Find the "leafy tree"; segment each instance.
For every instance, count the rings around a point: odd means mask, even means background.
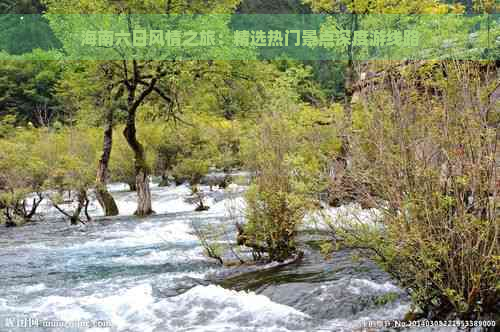
[[[95,130],[84,130],[84,128],[69,128],[49,135],[39,148],[46,156],[46,160],[49,170],[49,174],[45,186],[49,190],[49,198],[56,209],[62,214],[69,219],[72,224],[76,224],[80,222],[84,223],[81,214],[84,213],[86,219],[91,220],[87,210],[90,201],[88,195],[89,190],[95,185],[95,177],[94,168],[97,158],[97,143]],[[63,203],[70,204],[69,209],[61,207]]]
[[[61,75],[61,67],[59,63],[55,61],[48,62],[32,61],[21,62],[15,61],[0,61],[0,118],[9,115],[15,116],[15,125],[27,125],[29,122],[38,127],[42,126],[46,126],[58,119],[62,120],[58,110],[59,106],[55,96],[57,82]]]
[[[2,45],[0,51],[4,51],[10,54],[21,54],[28,53],[36,49],[48,50],[53,49],[58,49],[61,45],[54,35],[46,19],[41,15],[32,14],[24,15],[15,14],[5,15],[0,14],[0,45]]]
[[[11,226],[31,221],[35,215],[37,209],[43,198],[42,191],[43,185],[48,175],[47,173],[48,169],[43,157],[44,156],[37,152],[38,140],[43,139],[45,135],[41,132],[30,130],[17,130],[14,135],[6,139],[2,139],[0,143],[2,147],[0,151],[0,220]]]
[[[182,72],[178,62],[128,60],[124,57],[122,62],[110,62],[112,80],[117,82],[116,88],[116,98],[124,97],[126,101],[123,106],[127,116],[126,125],[123,133],[130,147],[134,152],[136,183],[138,199],[137,215],[144,216],[152,213],[151,204],[151,196],[149,186],[149,171],[143,145],[138,141],[136,133],[136,115],[148,98],[154,95],[163,100],[168,111],[172,114],[176,111],[175,78]],[[78,2],[69,0],[67,1],[47,1],[49,13],[69,13],[73,12],[86,13],[117,13],[144,12],[153,11],[159,13],[196,13],[231,12],[238,2],[231,0],[222,2],[218,1],[194,1],[171,1],[166,9],[161,2],[150,1],[145,3],[136,1],[126,3],[106,1]],[[87,24],[84,17],[84,22],[53,18],[51,23],[56,33],[60,37],[68,52],[85,51],[81,49],[68,49],[70,44],[64,31],[68,24]],[[136,23],[140,23],[141,17],[127,14],[124,20],[120,21],[126,31],[130,31]],[[160,27],[165,17],[160,17],[150,22]],[[221,22],[223,27],[226,22]],[[109,52],[117,51],[116,49]]]
[[[274,98],[266,107],[267,112],[257,119],[257,124],[242,144],[242,150],[246,166],[254,173],[254,180],[245,197],[248,207],[246,211],[247,224],[238,226],[239,230],[238,243],[253,248],[257,258],[261,258],[264,253],[269,260],[282,261],[299,253],[295,242],[298,228],[306,213],[317,206],[319,198],[317,194],[325,188],[326,180],[322,171],[327,164],[329,158],[323,158],[336,146],[335,140],[331,141],[332,136],[323,140],[315,136],[320,128],[319,122],[326,117],[323,112],[315,112],[308,106],[297,104],[298,96],[290,86],[294,86],[294,82],[285,77],[275,82]]]
[[[0,14],[41,14],[46,9],[41,2],[37,0],[2,0],[0,3]]]
[[[111,152],[109,167],[109,180],[116,182],[122,182],[128,184],[131,191],[136,191],[135,173],[134,166],[134,156],[133,152],[128,145],[124,137],[120,135],[113,140],[113,148]],[[123,127],[118,127],[119,130]]]
[[[61,44],[55,37],[46,19],[41,14],[45,11],[45,7],[39,0],[2,0],[0,3],[0,44],[1,46],[0,51],[4,51],[10,54],[19,54],[28,53],[36,49],[48,50],[54,48],[60,48]]]
[[[6,115],[1,119],[0,124],[0,138],[4,138],[10,136],[14,133],[16,120],[14,115]]]
[[[216,143],[216,138],[207,131],[208,127],[208,123],[204,123],[205,126],[198,124],[196,126],[185,129],[178,133],[184,136],[184,143],[177,155],[177,161],[172,170],[174,178],[187,180],[191,186],[191,190],[197,201],[198,205],[196,209],[198,211],[208,210],[208,206],[204,205],[203,199],[203,195],[199,188],[199,185],[203,177],[209,172],[209,168],[215,164],[215,159],[218,153]]]
[[[96,196],[106,216],[118,215],[118,209],[116,203],[113,198],[109,193],[106,186],[108,179],[108,165],[112,150],[113,132],[113,128],[116,122],[115,117],[119,116],[117,103],[111,92],[113,88],[110,71],[106,65],[95,62],[87,61],[89,62],[65,62],[63,74],[61,79],[57,85],[57,96],[61,104],[65,107],[61,107],[62,111],[70,120],[71,124],[79,123],[79,125],[95,127],[104,127],[103,134],[103,144],[101,156],[97,164],[96,189]],[[99,80],[101,76],[107,77],[106,81]]]
[[[416,1],[401,1],[396,4],[389,1],[381,0],[375,1],[353,0],[332,1],[326,0],[304,0],[304,3],[310,5],[315,13],[332,14],[350,14],[348,15],[338,15],[328,20],[324,26],[342,27],[352,33],[365,25],[365,21],[370,20],[370,15],[364,14],[431,14],[455,12],[460,9],[450,5],[442,4],[435,0]],[[343,135],[343,153],[338,156],[338,163],[348,165],[349,153],[349,144],[350,130],[352,122],[352,101],[355,90],[354,86],[357,79],[356,74],[356,67],[360,66],[356,59],[359,49],[351,44],[343,51],[346,51],[348,60],[345,64],[343,77],[344,83],[344,109],[346,121],[346,129]],[[387,15],[383,18],[393,23],[399,19],[399,15]],[[376,18],[380,22],[380,16]]]

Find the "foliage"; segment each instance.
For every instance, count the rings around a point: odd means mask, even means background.
[[[60,48],[60,43],[54,35],[46,19],[41,15],[17,15],[19,14],[8,15],[0,13],[0,43],[1,47],[0,50],[13,55],[17,55],[29,53],[36,49],[48,50]]]
[[[385,0],[368,1],[364,0],[345,0],[332,2],[328,0],[304,0],[304,2],[312,7],[315,12],[330,13],[345,13],[345,12],[361,14],[375,13],[384,14],[414,14],[418,13],[423,14],[441,14],[448,13],[450,9],[454,9],[452,5],[447,4],[434,0],[426,0],[417,2],[409,0],[402,1],[395,4],[392,2]]]
[[[446,318],[451,312],[461,319],[477,319],[494,313],[499,294],[498,283],[500,245],[499,241],[498,192],[498,122],[487,115],[495,110],[490,92],[497,85],[495,67],[490,63],[464,62],[441,62],[409,65],[397,72],[388,73],[386,77],[387,86],[368,93],[359,112],[369,112],[371,116],[365,117],[352,141],[353,157],[352,174],[355,181],[369,184],[363,194],[385,213],[380,227],[371,227],[366,224],[332,222],[338,238],[355,247],[370,249],[385,268],[410,290],[417,308],[434,318]]]
[[[32,199],[28,196],[33,193],[42,191],[42,187],[48,176],[47,171],[48,169],[42,154],[35,148],[38,140],[43,138],[44,134],[40,132],[22,130],[24,131],[16,131],[10,138],[0,140],[1,149],[0,154],[0,221],[11,225],[25,222],[31,220],[42,198],[39,196]]]
[[[112,182],[118,182],[127,183],[130,187],[131,190],[135,191],[135,181],[134,160],[134,156],[133,152],[127,144],[125,138],[121,135],[114,135],[114,142],[110,160],[109,169],[110,176],[109,180]],[[118,133],[122,127],[116,127]]]
[[[202,209],[206,208],[198,185],[209,171],[245,168],[253,173],[252,183],[245,196],[247,205],[245,226],[238,223],[238,244],[252,248],[256,258],[283,261],[299,253],[297,241],[299,226],[307,212],[318,207],[325,192],[349,193],[353,192],[384,214],[374,225],[350,220],[332,220],[336,242],[321,243],[322,253],[348,245],[370,253],[410,291],[418,308],[432,318],[449,318],[452,311],[460,318],[474,319],[493,314],[499,298],[498,140],[498,64],[478,62],[392,62],[362,63],[322,61],[123,61],[37,61],[60,56],[59,52],[43,50],[62,43],[67,54],[89,54],[90,49],[73,43],[66,31],[86,29],[95,17],[81,15],[69,21],[50,15],[37,22],[2,20],[0,60],[0,221],[12,225],[31,220],[41,199],[48,197],[54,206],[74,223],[81,220],[94,186],[106,111],[112,110],[114,135],[109,171],[111,181],[125,182],[135,188],[139,167],[146,182],[152,174],[179,182],[189,181]],[[273,3],[247,2],[238,7],[243,12],[254,6],[303,12],[334,13],[386,13],[388,27],[410,27],[417,22],[394,14],[434,14],[494,11],[494,1],[481,1],[467,9],[469,2],[434,1],[344,1],[308,0]],[[232,13],[240,1],[107,1],[46,0],[49,14],[68,13]],[[221,261],[226,248],[218,239],[227,235],[225,229],[195,229],[209,255]],[[491,36],[474,33],[487,17],[478,17],[465,24],[451,18],[448,22],[453,31],[465,30],[481,42],[498,34],[498,23],[492,25]],[[6,1],[0,5],[2,12],[42,12],[43,5],[36,1]],[[36,33],[52,36],[38,44],[32,39],[21,45],[6,37],[14,30],[22,35],[40,23],[45,27]],[[377,75],[365,89],[353,96],[354,69]],[[323,28],[353,25],[352,16],[339,16],[326,22]],[[447,37],[465,52],[475,52],[469,40],[456,40],[452,33]],[[148,20],[130,16],[134,24],[164,27],[165,21]],[[335,164],[344,160],[345,181],[337,182]],[[436,27],[431,19],[423,39],[437,38]],[[231,22],[222,16],[217,27],[225,35]],[[374,21],[360,16],[357,27],[369,29]],[[127,15],[121,15],[114,28],[128,28]],[[394,293],[375,300],[380,305],[394,300]],[[194,28],[193,23],[180,22],[183,31]],[[134,133],[127,138],[121,134],[133,125]],[[492,57],[500,48],[490,39]],[[430,51],[437,56],[444,51],[439,47]],[[10,54],[14,48],[31,53]],[[343,107],[336,103],[344,98]]]
[[[255,178],[245,197],[248,207],[246,211],[247,221],[241,234],[239,242],[256,250],[259,255],[267,253],[269,260],[283,261],[298,252],[295,242],[298,228],[307,211],[313,208],[318,200],[317,192],[325,185],[322,173],[324,163],[320,138],[314,136],[317,129],[315,117],[324,115],[305,107],[301,109],[283,99],[279,98],[269,104],[268,113],[261,117],[258,124],[249,136],[243,147],[247,167],[254,172]]]
[[[0,121],[0,138],[4,138],[10,136],[14,132],[15,128],[16,119],[14,115],[5,115]]]
[[[48,174],[48,178],[44,185],[49,190],[48,195],[52,205],[65,216],[69,218],[72,224],[82,221],[79,214],[84,210],[88,221],[90,218],[87,213],[87,208],[89,201],[88,196],[88,192],[95,184],[95,166],[97,162],[97,157],[98,145],[96,131],[90,130],[70,128],[66,128],[58,132],[50,134],[39,148],[46,156],[46,162],[49,170]],[[60,205],[63,204],[71,204],[70,211],[65,211]]]
[[[98,144],[97,139],[96,130],[90,130],[70,128],[48,135],[47,142],[40,147],[46,156],[46,162],[50,170],[48,182],[45,184],[49,188],[64,191],[87,189],[93,185],[95,178],[94,166],[97,158],[96,153]]]
[[[73,128],[51,133],[46,129],[15,130],[12,136],[1,141],[2,147],[0,151],[0,206],[7,223],[16,223],[28,221],[33,217],[41,200],[46,196],[50,199],[54,206],[78,200],[78,196],[87,195],[87,191],[93,186],[95,178],[94,167],[96,160],[97,145],[95,131],[79,127],[78,131]],[[34,197],[33,193],[38,193]]]
[[[24,62],[14,61],[0,61],[0,118],[10,115],[15,116],[15,125],[25,125],[29,122],[36,126],[45,126],[50,121],[54,121],[57,117],[58,104],[55,97],[55,88],[61,74],[61,65],[56,61],[43,62],[39,61],[28,61]]]

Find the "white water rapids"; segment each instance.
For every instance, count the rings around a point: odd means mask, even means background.
[[[6,326],[6,320],[13,317],[63,321],[100,320],[109,322],[112,326],[78,329],[32,328],[28,331],[89,331],[178,332],[185,331],[222,332],[351,331],[366,319],[401,319],[410,306],[403,293],[385,274],[371,265],[358,267],[346,258],[326,264],[320,262],[301,265],[301,281],[273,282],[255,291],[226,289],[206,280],[207,276],[224,269],[203,254],[203,250],[192,228],[193,222],[216,225],[226,221],[226,200],[222,190],[213,191],[207,201],[210,211],[194,212],[194,205],[185,202],[184,197],[189,194],[188,186],[152,188],[153,208],[157,214],[148,218],[138,219],[132,216],[135,208],[135,193],[127,192],[122,185],[111,185],[111,190],[117,201],[121,215],[113,218],[98,217],[103,211],[92,201],[90,213],[97,218],[85,225],[71,226],[60,218],[57,212],[45,205],[46,220],[16,228],[0,228],[0,331],[27,331],[27,329]],[[397,299],[386,304],[374,305],[373,299],[389,293],[397,294]],[[287,274],[294,273],[291,268],[278,273]]]

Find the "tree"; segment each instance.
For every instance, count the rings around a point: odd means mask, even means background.
[[[410,26],[413,19],[410,14],[433,14],[460,13],[463,8],[459,6],[444,4],[434,0],[426,0],[417,2],[411,1],[403,1],[396,3],[384,0],[371,1],[355,0],[332,1],[326,0],[304,0],[304,4],[309,4],[315,13],[328,14],[338,14],[327,19],[322,28],[349,30],[351,37],[357,29],[372,30],[374,20],[376,28],[380,28],[380,23],[384,21],[384,26],[399,29]],[[353,122],[352,116],[353,110],[353,98],[359,71],[363,68],[366,72],[372,67],[377,66],[376,62],[361,61],[356,60],[368,55],[366,50],[351,43],[343,51],[347,52],[347,59],[344,63],[343,78],[343,106],[344,114],[342,135],[342,147],[333,164],[333,173],[339,177],[349,176],[351,162],[350,143],[352,134]],[[409,55],[397,48],[385,50],[392,56],[405,58]],[[433,20],[432,15],[422,15],[423,18],[417,16],[416,20]],[[366,15],[368,14],[392,14],[390,15]],[[339,52],[336,47],[331,52]],[[435,33],[429,30],[431,36]],[[343,182],[344,178],[338,181]]]
[[[3,0],[0,4],[0,14],[39,14],[43,12],[45,8],[41,2],[37,0]]]
[[[109,178],[108,174],[109,170],[109,162],[111,155],[113,143],[114,108],[108,108],[105,115],[106,121],[104,133],[102,153],[97,166],[96,191],[96,196],[106,216],[113,216],[119,214],[118,208],[114,199],[108,191],[106,186]]]
[[[5,78],[0,81],[0,117],[11,115],[15,117],[15,125],[18,126],[30,123],[37,127],[47,126],[57,120],[61,120],[61,115],[58,111],[58,103],[55,96],[56,88],[57,83],[61,75],[62,67],[57,61],[44,62],[40,61],[0,61],[0,77]]]
[[[96,195],[99,203],[103,209],[106,216],[113,216],[118,214],[118,209],[115,201],[107,189],[109,159],[112,151],[113,132],[113,128],[115,124],[115,114],[118,108],[116,99],[112,94],[113,87],[112,74],[107,65],[89,61],[87,62],[75,62],[65,63],[64,70],[61,80],[57,83],[57,96],[63,106],[63,112],[67,114],[66,117],[71,119],[71,125],[77,123],[83,126],[88,126],[92,127],[103,126],[103,144],[101,156],[97,164],[96,187]],[[106,77],[105,81],[100,80],[100,77]]]
[[[4,51],[10,54],[17,54],[28,53],[36,49],[48,50],[54,48],[59,48],[61,45],[51,30],[47,20],[41,14],[44,12],[45,8],[41,2],[37,0],[4,0],[0,2],[0,14],[1,18],[0,23],[0,51]]]
[[[136,191],[134,163],[134,155],[123,135],[117,135],[113,141],[113,147],[110,158],[109,169],[110,180],[116,182],[120,182],[128,184],[130,191]],[[116,129],[119,132],[123,130],[123,125],[119,125]]]
[[[216,144],[217,138],[210,134],[209,128],[209,124],[199,119],[203,115],[197,115],[198,121],[197,125],[182,128],[181,130],[178,130],[177,137],[183,137],[182,141],[183,143],[176,156],[176,162],[172,170],[173,176],[179,183],[179,178],[188,181],[190,185],[192,194],[197,202],[196,211],[202,211],[210,209],[204,203],[204,199],[203,194],[199,187],[202,178],[209,172],[209,168],[215,165],[215,160],[218,155]],[[215,116],[210,118],[215,121]]]
[[[9,139],[2,139],[0,143],[2,147],[0,153],[0,220],[9,226],[13,226],[31,221],[34,217],[40,204],[44,198],[42,194],[43,188],[43,184],[47,178],[47,166],[42,155],[38,151],[38,140],[43,139],[46,135],[42,132],[31,130],[17,130]]]
[[[127,116],[123,134],[134,154],[136,186],[138,199],[138,206],[135,214],[139,216],[145,216],[152,213],[149,180],[150,171],[146,161],[144,148],[137,138],[136,121],[136,116],[140,108],[151,95],[155,95],[163,100],[169,113],[174,116],[177,101],[173,84],[173,78],[181,73],[178,62],[129,60],[131,57],[124,56],[121,62],[109,62],[118,96],[124,95],[126,101],[123,106]],[[153,10],[159,13],[180,13],[229,12],[234,10],[237,1],[228,0],[223,2],[217,1],[171,1],[166,8],[155,2],[132,2],[128,3],[105,1],[79,2],[69,1],[47,1],[49,13],[68,13],[72,12],[89,13],[110,12],[126,14],[123,18],[118,16],[119,23],[128,31],[132,33],[132,27],[144,18],[130,15],[131,11],[144,12]],[[76,24],[92,24],[88,22],[62,18],[52,18],[51,23],[56,34],[60,37],[68,52],[84,51],[81,47],[77,49],[69,49],[74,46],[64,32],[68,24],[72,26]],[[160,27],[167,17],[159,17],[147,22]],[[122,49],[116,48],[109,51],[115,51],[119,54],[123,54]],[[223,28],[227,22],[221,20]],[[96,19],[92,17],[88,20]]]
[[[96,196],[106,216],[111,216],[118,215],[119,213],[117,205],[113,197],[107,189],[109,162],[111,155],[113,143],[113,138],[114,116],[117,107],[114,105],[111,93],[113,89],[112,83],[112,74],[110,70],[105,67],[101,67],[101,70],[105,71],[105,76],[108,76],[109,82],[106,88],[106,95],[107,99],[104,103],[105,111],[104,119],[105,118],[103,138],[103,144],[102,153],[97,166],[96,189]]]
[[[139,216],[145,216],[152,213],[151,202],[151,197],[149,185],[149,168],[146,162],[146,158],[143,145],[137,140],[136,129],[136,114],[139,108],[147,96],[154,92],[164,99],[167,103],[169,108],[174,110],[175,102],[175,97],[160,89],[158,83],[170,72],[168,67],[164,63],[144,64],[140,64],[136,60],[132,60],[131,67],[129,67],[129,61],[125,60],[120,74],[119,74],[127,93],[127,104],[126,108],[127,116],[126,124],[123,133],[130,147],[134,151],[135,165],[136,188],[138,196],[138,206],[135,214]]]
[[[254,174],[253,182],[245,196],[247,204],[246,215],[247,222],[244,226],[240,226],[238,240],[239,244],[253,248],[258,259],[266,253],[267,259],[273,261],[282,261],[301,253],[296,244],[298,228],[307,212],[317,207],[319,198],[318,193],[325,189],[326,181],[322,171],[328,161],[324,156],[328,156],[328,152],[335,148],[335,144],[325,144],[332,138],[327,136],[324,141],[315,137],[320,129],[317,123],[326,115],[322,112],[314,112],[310,107],[296,103],[299,97],[294,89],[295,81],[290,81],[285,77],[283,81],[277,80],[274,85],[273,95],[266,108],[267,112],[257,119],[257,124],[242,144],[242,148],[245,164]]]
[[[49,175],[44,187],[50,189],[49,194],[49,198],[53,205],[59,212],[70,220],[71,224],[86,223],[81,216],[83,212],[87,221],[92,220],[87,211],[90,200],[88,196],[90,190],[95,184],[94,167],[97,157],[97,149],[96,130],[81,128],[76,129],[70,127],[55,133],[50,134],[39,148],[46,156],[46,160],[49,171]],[[62,204],[68,205],[63,208]]]

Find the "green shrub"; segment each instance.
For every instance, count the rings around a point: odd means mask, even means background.
[[[278,112],[273,110],[272,105],[270,114],[262,117],[253,135],[248,138],[244,145],[247,166],[254,172],[253,182],[245,196],[247,204],[246,216],[247,222],[239,237],[239,242],[253,248],[260,255],[266,252],[269,260],[283,261],[298,252],[296,241],[298,227],[302,221],[306,213],[317,205],[317,193],[324,185],[321,171],[323,167],[320,150],[310,135],[316,128],[303,126],[308,110],[288,104],[283,102],[279,107],[285,106],[285,110]]]
[[[332,221],[338,237],[354,247],[371,249],[382,265],[409,289],[417,307],[434,318],[446,318],[453,314],[463,319],[473,319],[494,314],[500,295],[500,223],[498,197],[499,170],[498,125],[488,122],[487,113],[493,110],[487,91],[491,81],[497,78],[493,67],[478,63],[445,62],[435,66],[409,66],[405,75],[388,75],[389,88],[370,93],[366,105],[372,114],[363,126],[364,130],[356,132],[352,141],[352,174],[357,181],[370,184],[372,191],[364,193],[383,211],[382,227],[377,228],[366,225]],[[432,80],[421,81],[426,72]],[[432,90],[427,90],[423,86],[432,84]]]

